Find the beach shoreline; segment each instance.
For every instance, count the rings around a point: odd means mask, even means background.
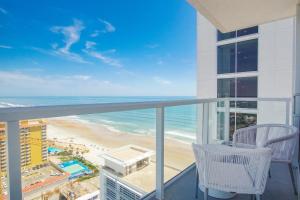
[[[132,144],[147,148],[155,151],[155,137],[152,135],[143,135],[124,133],[120,131],[115,131],[103,124],[90,122],[75,118],[69,117],[47,119],[47,137],[51,140],[68,143],[71,143],[83,145],[89,149],[89,152],[84,155],[86,159],[98,165],[103,165],[103,161],[101,157],[104,153],[119,147]],[[194,162],[191,144],[168,137],[165,137],[165,165],[171,166],[181,171]]]

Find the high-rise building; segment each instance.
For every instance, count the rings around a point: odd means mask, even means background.
[[[46,130],[46,125],[45,121],[41,120],[28,120],[20,122],[20,135],[21,157],[21,166],[23,169],[32,168],[37,168],[42,166],[46,164],[47,158]],[[6,152],[6,141],[5,124],[1,122],[0,127],[0,166],[1,172],[5,172],[7,167],[6,160],[7,157]]]
[[[150,160],[154,153],[154,152],[148,149],[133,145],[129,145],[127,146],[121,147],[111,152],[106,153],[103,157],[104,161],[104,166],[101,172],[100,181],[101,187],[101,199],[108,199],[119,200],[123,199],[134,200],[140,199],[144,194],[146,194],[145,190],[144,185],[138,187],[128,181],[125,180],[125,177],[130,175],[150,165]]]
[[[227,33],[222,33],[215,28],[205,17],[198,13],[197,16],[197,32],[198,36],[197,45],[198,69],[197,94],[199,98],[293,98],[293,60],[294,38],[294,19],[290,18],[258,26],[248,28]],[[237,101],[231,101],[230,107],[229,126],[226,126],[224,112],[220,109],[217,118],[217,130],[219,139],[223,139],[225,130],[229,127],[230,136],[237,129],[257,123],[286,123],[283,120],[286,116],[285,112],[288,108],[283,104],[276,103]],[[272,115],[273,112],[261,112],[265,109],[270,111],[275,108],[277,113],[281,111],[282,115]],[[218,105],[219,107],[224,105]]]
[[[155,176],[156,170],[155,163],[150,159],[155,155],[154,151],[139,146],[133,145],[128,145],[106,153],[103,157],[104,161],[104,167],[100,171],[100,180],[101,200],[137,200],[155,189]],[[178,170],[168,166],[164,166],[165,177],[166,181],[175,176],[178,172]]]

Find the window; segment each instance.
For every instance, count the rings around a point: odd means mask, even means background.
[[[258,33],[258,26],[256,26],[254,27],[249,28],[238,30],[237,33],[237,37],[244,36],[246,35]]]
[[[219,31],[217,31],[217,40],[219,41],[223,40],[230,39],[242,36],[258,33],[258,26],[254,26],[256,27],[245,28],[247,29],[241,29],[237,31],[227,32],[228,33],[223,33]]]
[[[227,39],[235,38],[236,36],[236,31],[225,33],[223,33],[219,31],[217,31],[217,40],[219,41]]]
[[[220,74],[231,73],[240,72],[257,71],[258,61],[258,40],[256,39],[252,39],[254,40],[249,40],[236,43],[229,44],[223,45],[218,46],[217,51],[217,73]]]
[[[228,44],[226,45],[218,46],[217,54],[218,54],[217,58],[218,74],[229,73],[234,73],[235,71],[235,51],[236,45],[234,44]]]
[[[244,97],[257,97],[257,77],[244,77],[242,78],[237,78],[237,92],[236,96],[239,97],[243,98]]]
[[[217,82],[217,97],[220,98],[225,98],[229,97],[234,98],[236,97],[241,98],[249,98],[253,97],[253,98],[257,97],[258,93],[258,84],[257,77],[244,77],[240,78],[234,78],[218,79]],[[231,107],[246,108],[255,108],[257,107],[256,102],[245,102],[239,101],[237,102],[232,102],[230,103]]]
[[[230,112],[229,115],[229,140],[232,140],[235,130],[253,125],[255,125],[257,122],[257,114],[247,113]],[[218,112],[217,115],[218,119],[217,128],[217,139],[220,140],[224,140],[225,138],[225,113],[223,112]]]
[[[246,97],[257,97],[258,92],[257,85],[257,77],[242,77],[240,78],[236,78],[218,79],[217,86],[218,98],[233,97],[239,97],[243,98]],[[232,109],[230,113],[229,136],[230,140],[232,139],[232,135],[236,129],[249,126],[249,125],[256,124],[256,114],[248,113],[241,113],[233,110]],[[238,108],[257,109],[257,102],[243,101],[231,101],[230,104],[231,109],[236,107]],[[224,123],[225,113],[220,111],[218,114],[218,118],[217,129],[218,139],[224,139],[225,129]],[[224,104],[218,104],[219,107],[224,107]]]
[[[218,79],[217,84],[217,94],[218,98],[223,98],[230,97],[234,98],[235,97],[245,98],[250,97],[257,97],[258,91],[257,87],[258,82],[257,81],[257,77],[243,77],[239,78],[234,78]]]
[[[232,140],[234,132],[238,129],[247,127],[253,125],[255,125],[257,122],[257,114],[244,113],[232,112],[230,114],[230,132],[229,130],[230,135],[229,136],[230,140]]]
[[[237,43],[237,72],[257,71],[258,59],[258,40],[256,39],[252,40],[250,40]]]
[[[217,94],[218,98],[235,97],[235,79],[231,78],[227,79],[218,79],[217,84]]]
[[[255,125],[257,121],[257,116],[256,114],[242,113],[236,113],[236,129],[238,129],[250,126],[251,125]]]

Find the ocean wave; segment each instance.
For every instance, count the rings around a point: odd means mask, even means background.
[[[72,115],[70,116],[56,117],[54,118],[59,119],[73,121],[78,122],[84,124],[92,124],[94,123],[88,120],[84,119],[83,120],[80,116],[76,115]]]
[[[155,129],[137,129],[132,132],[143,135],[150,135],[155,133],[154,130]]]
[[[166,136],[170,138],[181,139],[190,141],[191,140],[196,140],[196,136],[195,133],[191,133],[178,130],[174,130],[170,131],[165,131]],[[131,132],[136,133],[140,135],[146,135],[155,134],[155,129],[137,129]]]
[[[0,102],[0,108],[16,107],[26,107],[26,105],[19,104],[15,104],[7,102]]]
[[[103,119],[99,119],[99,121],[105,124],[110,125],[118,125],[133,126],[131,127],[138,126],[134,123],[126,122],[115,121]]]
[[[191,135],[194,133],[189,133],[183,132],[176,130],[176,131],[174,130],[172,131],[167,131],[165,132],[167,136],[172,136],[179,137],[185,139],[183,138],[191,140],[196,140],[196,135]]]
[[[98,124],[100,120],[101,125],[108,129],[109,131],[117,133],[118,133],[122,132],[114,126],[112,124],[116,123],[113,121],[105,120],[94,118],[97,120],[90,119],[86,119],[79,116],[68,116],[68,118],[84,123],[89,124]]]
[[[101,124],[110,131],[113,132],[117,133],[121,133],[121,130],[118,129],[112,126],[104,124]]]

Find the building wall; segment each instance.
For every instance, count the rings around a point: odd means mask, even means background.
[[[122,165],[124,164],[121,162],[116,162],[108,159],[104,159],[104,165],[112,169],[117,173],[119,173],[123,175],[127,175],[126,171],[126,167]]]
[[[292,97],[293,93],[293,51],[294,39],[293,35],[294,29],[294,21],[293,17],[288,19],[282,20],[274,22],[259,26],[259,84],[258,97]]]
[[[218,98],[218,79],[226,79],[231,78],[237,80],[238,78],[247,77],[257,77],[257,98],[293,98],[293,69],[294,63],[293,59],[294,41],[294,18],[286,19],[258,26],[258,33],[217,41],[217,30],[208,20],[198,13],[197,18],[197,92],[198,98]],[[257,71],[239,72],[218,74],[218,46],[223,45],[252,40],[257,39],[258,43],[257,48],[258,52],[257,67]],[[251,113],[256,115],[256,124],[269,123],[286,123],[286,114],[287,108],[285,103],[279,102],[272,103],[268,102],[257,102],[257,108],[250,111],[246,109],[239,109],[239,112],[247,115]],[[216,137],[217,128],[221,120],[217,114],[217,104],[214,108],[210,106],[210,126],[209,131]],[[235,114],[235,120],[238,120],[237,112],[231,107],[230,112]],[[199,122],[199,133],[201,136],[201,122]],[[292,113],[290,108],[290,114],[288,118],[291,120]],[[235,121],[235,128],[240,128]],[[199,111],[201,116],[202,108],[200,107]],[[230,129],[230,135],[235,130]],[[198,137],[198,141],[201,141],[201,137]],[[230,122],[231,120],[232,115],[230,115]]]
[[[115,176],[108,172],[104,169],[102,169],[100,175],[100,186],[101,200],[120,200],[124,199],[131,200],[138,200],[143,196],[145,195],[145,192],[140,191],[136,188],[127,183],[123,183],[117,176]]]
[[[43,153],[43,143],[42,139],[43,133],[42,126],[38,126],[36,127],[30,127],[28,131],[29,131],[30,135],[29,134],[30,151],[31,161],[31,165],[32,167],[43,164],[44,160]]]
[[[294,21],[293,17],[288,19],[282,20],[262,25],[259,26],[258,41],[258,71],[253,73],[251,72],[235,73],[236,76],[258,75],[258,97],[285,97],[290,98],[292,97],[293,85],[292,81],[293,75],[293,61]],[[197,95],[200,98],[217,98],[217,48],[216,29],[208,20],[198,13],[197,16],[197,62],[198,68]]]
[[[6,165],[6,158],[7,160],[6,153],[6,139],[5,132],[2,127],[1,129],[1,123],[0,126],[0,171],[5,171],[7,166]]]
[[[217,98],[217,59],[216,41],[217,43],[216,36],[216,30],[214,26],[207,20],[203,16],[198,13],[197,16],[197,66],[198,64],[197,71],[197,96],[200,98]]]
[[[23,169],[27,168],[31,168],[38,167],[45,164],[47,160],[47,155],[46,132],[46,126],[45,122],[41,121],[22,121],[20,124],[20,138],[21,160],[21,166]],[[7,165],[6,144],[5,124],[3,122],[0,126],[0,168],[2,172],[6,172]]]

